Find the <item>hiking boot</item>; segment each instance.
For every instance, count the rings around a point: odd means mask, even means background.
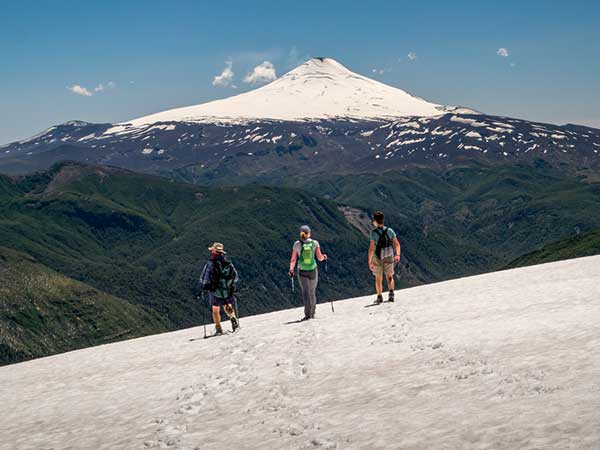
[[[389,291],[388,301],[390,302],[394,302],[394,291],[392,290],[393,291]]]
[[[215,331],[214,335],[219,335],[223,334],[223,331],[221,326],[215,326]]]
[[[376,304],[382,303],[383,301],[383,295],[379,294],[378,296],[377,294],[377,297],[375,301]]]
[[[299,320],[301,321],[305,321],[310,320],[310,317],[309,316],[305,316],[301,319]]]
[[[231,317],[230,319],[232,327],[232,331],[235,332],[239,327],[239,323],[236,317]]]

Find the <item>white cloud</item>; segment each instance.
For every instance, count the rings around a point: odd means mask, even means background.
[[[496,53],[500,56],[503,57],[507,57],[509,56],[509,52],[507,48],[499,48]]]
[[[108,89],[113,89],[117,86],[116,85],[113,81],[109,81],[106,85],[99,83],[97,87],[94,88],[94,92],[100,92],[104,91]]]
[[[89,97],[93,95],[88,89],[82,86],[75,84],[76,85],[68,86],[67,89],[69,90],[73,93],[78,95],[87,96]]]
[[[233,79],[234,75],[232,68],[232,61],[226,61],[226,66],[223,70],[220,75],[215,76],[212,83],[213,86],[217,86],[226,87],[230,85]]]
[[[407,56],[410,61],[415,61],[417,59],[417,55],[416,53],[411,51],[412,52],[409,52]]]
[[[116,82],[110,81],[105,84],[99,83],[94,89],[89,89],[83,86],[76,84],[71,86],[67,86],[67,89],[73,93],[78,95],[90,97],[95,94],[100,93],[107,90],[114,89],[116,86]]]
[[[252,71],[247,74],[243,80],[246,83],[256,84],[269,82],[274,80],[277,78],[275,66],[269,61],[265,61],[252,69]]]

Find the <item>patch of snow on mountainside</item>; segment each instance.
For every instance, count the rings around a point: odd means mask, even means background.
[[[239,332],[203,341],[201,327],[91,348],[0,368],[2,411],[0,415],[0,450],[67,449],[171,449],[175,450],[270,449],[428,449],[561,450],[565,449],[596,450],[600,447],[600,362],[598,321],[600,317],[600,256],[596,256],[460,279],[396,292],[396,302],[367,308],[373,296],[337,302],[333,313],[328,304],[319,304],[315,321],[289,323],[302,316],[299,308],[241,319]]]
[[[56,129],[56,126],[52,126],[24,140],[20,141],[18,141],[19,144],[23,144],[31,142],[51,132]]]
[[[182,121],[186,122],[203,121],[237,121],[245,119],[303,120],[334,118],[353,118],[368,119],[411,116],[434,116],[450,112],[461,114],[473,114],[475,111],[464,108],[448,107],[428,102],[401,90],[352,72],[337,61],[329,58],[313,58],[276,80],[260,88],[235,96],[198,105],[174,109],[129,121],[132,126],[137,126],[160,122]]]

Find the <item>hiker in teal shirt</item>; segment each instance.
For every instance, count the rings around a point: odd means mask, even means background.
[[[370,232],[370,245],[368,255],[369,268],[375,276],[376,280],[376,284],[377,298],[375,303],[379,303],[383,302],[383,274],[385,274],[389,293],[388,301],[394,302],[394,280],[395,264],[400,261],[401,249],[399,241],[393,229],[389,228],[384,225],[384,214],[381,212],[375,212],[373,216],[373,224],[375,228]]]

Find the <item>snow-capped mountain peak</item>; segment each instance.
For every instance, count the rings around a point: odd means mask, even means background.
[[[459,112],[474,113],[474,111],[435,104],[411,95],[400,89],[392,87],[355,73],[333,59],[319,57],[310,59],[273,82],[251,91],[228,98],[197,105],[169,110],[130,121],[131,125],[136,126],[162,122],[180,121],[184,122],[249,120],[253,119],[298,120],[344,118],[372,119],[392,117],[418,116],[423,117],[439,115],[448,112]]]

